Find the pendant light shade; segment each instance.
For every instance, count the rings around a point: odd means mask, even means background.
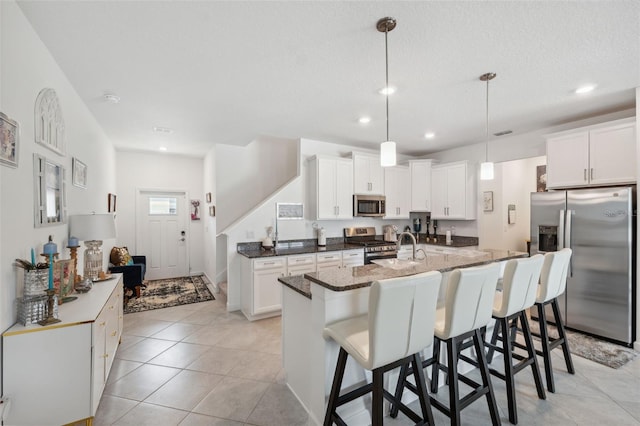
[[[486,82],[486,141],[485,162],[481,163],[480,178],[482,180],[494,180],[494,163],[489,161],[488,151],[489,145],[489,81],[496,77],[496,73],[486,73],[480,76],[480,80]]]
[[[386,167],[395,166],[397,162],[396,161],[396,143],[391,141],[387,141],[380,144],[380,161],[382,167]]]
[[[385,96],[386,98],[386,141],[380,144],[380,163],[382,167],[396,166],[396,143],[389,140],[389,95],[388,90]],[[376,26],[377,30],[385,33],[385,60],[386,80],[385,89],[389,88],[388,55],[388,39],[387,41],[388,32],[394,29],[396,25],[396,20],[390,17],[386,17],[379,20]]]

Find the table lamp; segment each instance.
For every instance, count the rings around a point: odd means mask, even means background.
[[[116,237],[114,216],[111,214],[90,214],[86,215],[71,215],[69,218],[69,237],[85,242],[86,248],[84,254],[84,279],[89,278],[93,281],[97,280],[103,270],[103,263],[102,240],[107,239],[111,239]]]

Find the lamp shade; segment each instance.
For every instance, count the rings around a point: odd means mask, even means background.
[[[381,143],[380,148],[380,163],[382,167],[388,167],[396,165],[396,142],[388,141]]]
[[[480,175],[480,179],[483,180],[493,180],[494,178],[494,163],[492,162],[484,162],[482,163],[481,164]]]
[[[82,241],[102,240],[115,238],[116,234],[114,216],[111,214],[89,214],[87,215],[71,215],[69,218],[69,236],[74,237]]]

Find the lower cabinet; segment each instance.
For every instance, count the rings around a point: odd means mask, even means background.
[[[2,376],[3,394],[11,399],[11,405],[3,424],[22,425],[67,424],[90,419],[95,415],[122,333],[122,285],[121,274],[114,279],[97,283],[89,293],[77,295],[78,299],[59,306],[59,322],[48,326],[16,324],[3,333],[2,364]]]
[[[360,266],[364,265],[364,249],[356,249],[354,250],[342,251],[342,267],[349,267]]]
[[[254,320],[274,316],[280,315],[282,304],[282,284],[278,282],[278,278],[285,276],[287,271],[286,264],[286,257],[273,257],[266,259],[244,259],[247,263],[242,270],[248,275],[243,278],[242,309],[243,314],[250,320]]]
[[[342,266],[342,252],[338,251],[323,253],[317,255],[317,270],[318,272],[329,269],[338,268]]]

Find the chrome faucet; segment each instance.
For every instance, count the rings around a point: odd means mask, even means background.
[[[398,236],[397,245],[397,247],[398,251],[401,247],[401,243],[404,235],[409,235],[407,236],[411,237],[413,248],[413,253],[411,261],[416,259],[416,238],[411,232],[405,231]]]

